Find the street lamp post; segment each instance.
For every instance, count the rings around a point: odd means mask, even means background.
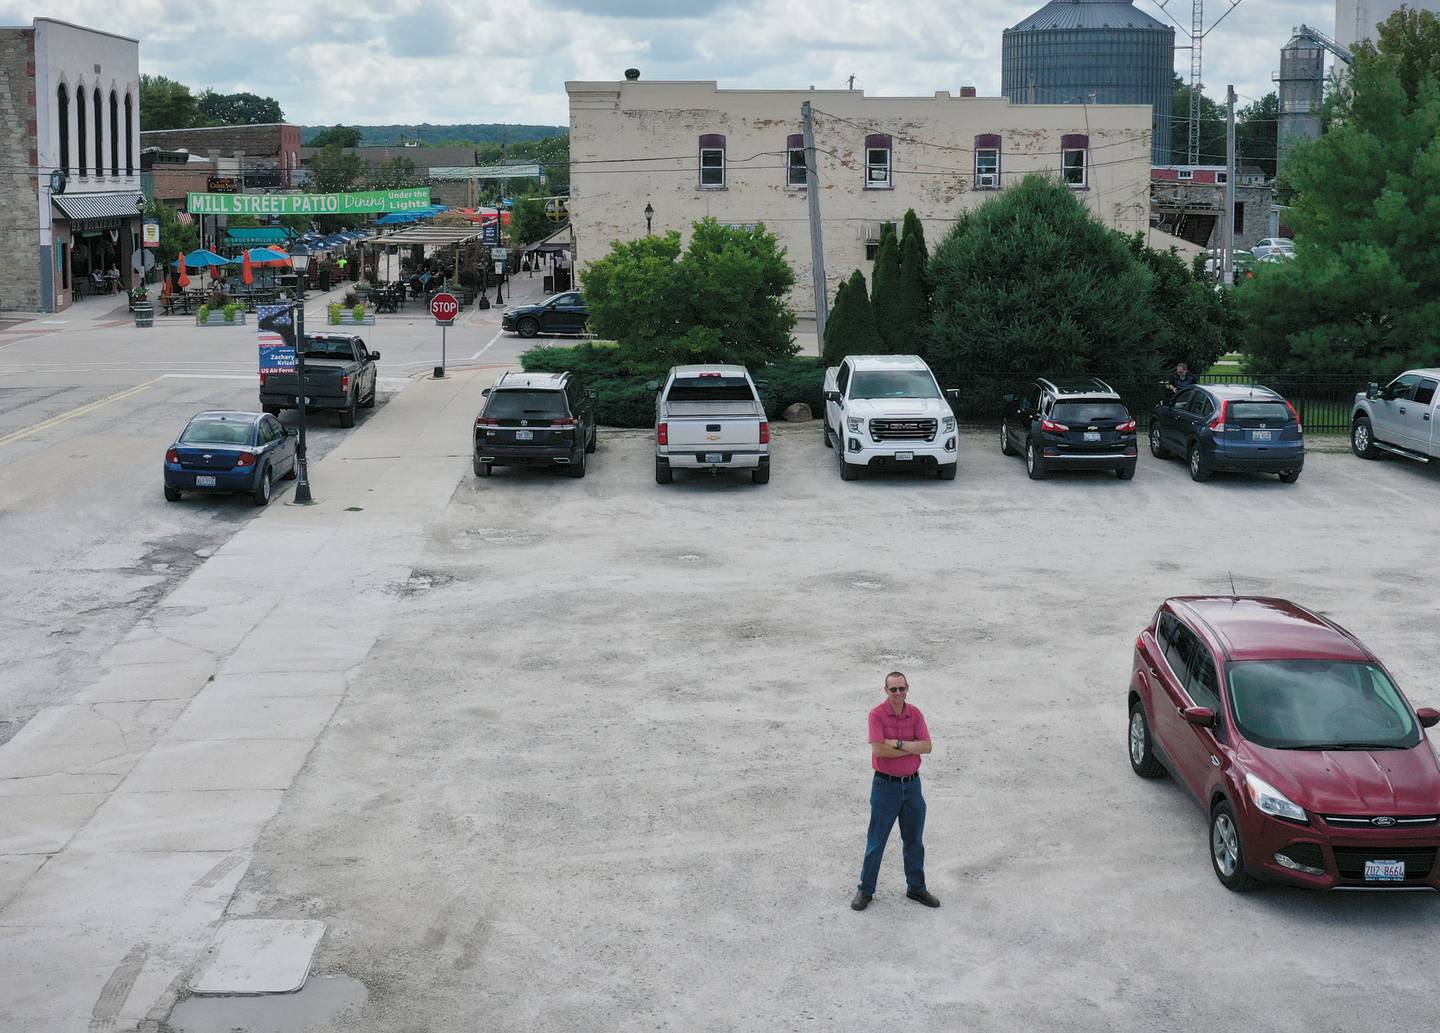
[[[496,294],[495,303],[497,307],[503,305],[504,301],[501,291],[506,268],[506,262],[503,258],[495,260],[496,284]]]
[[[646,220],[647,236],[652,235],[651,226],[654,213],[653,207],[647,200],[647,204],[644,210],[644,215]]]
[[[297,405],[299,416],[299,434],[297,446],[297,481],[294,499],[294,504],[305,505],[313,503],[308,475],[306,424],[305,344],[304,310],[307,273],[311,258],[309,247],[302,242],[296,242],[291,251],[291,260],[297,274],[297,303],[292,306],[296,349],[296,364],[298,384]]]

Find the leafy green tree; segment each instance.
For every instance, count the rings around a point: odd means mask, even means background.
[[[899,294],[902,277],[900,248],[894,225],[887,222],[883,227],[872,274],[871,299],[875,322],[887,351],[907,350],[902,345],[908,315],[902,310]]]
[[[1277,94],[1273,91],[1236,112],[1236,139],[1237,165],[1254,165],[1263,169],[1267,178],[1275,178],[1277,166],[1276,161],[1279,110]]]
[[[279,123],[284,121],[283,112],[278,102],[269,97],[263,97],[247,92],[224,94],[206,88],[197,98],[199,120],[204,125],[250,125]]]
[[[837,291],[835,307],[827,324],[827,343],[823,358],[825,367],[837,365],[845,356],[861,354],[885,354],[886,348],[877,326],[873,307],[867,292],[865,277],[859,270],[855,270],[841,291]]]
[[[512,210],[511,237],[522,244],[528,244],[545,238],[557,228],[557,224],[550,222],[545,213],[543,200],[538,196],[531,195],[518,199]]]
[[[141,75],[140,82],[139,114],[141,130],[181,129],[195,126],[199,117],[197,101],[186,85],[163,76]]]
[[[369,184],[372,189],[394,189],[402,187],[413,186],[422,181],[417,175],[416,167],[413,161],[404,155],[397,155],[384,161],[369,177]]]
[[[1218,103],[1204,95],[1202,83],[1199,105],[1200,130],[1199,151],[1199,165],[1223,165],[1226,160],[1226,110]],[[1172,164],[1188,164],[1190,87],[1178,74],[1173,79],[1174,87],[1172,125]]]
[[[319,193],[341,192],[354,189],[360,182],[365,171],[365,160],[357,154],[343,150],[339,145],[332,144],[325,147],[311,158],[309,167],[310,177],[309,182],[313,191]]]
[[[322,148],[333,146],[344,148],[359,148],[362,137],[362,131],[357,127],[349,127],[338,124],[315,134],[307,141],[306,145],[311,147]]]
[[[751,230],[723,226],[711,217],[695,222],[689,246],[682,252],[678,232],[613,244],[612,252],[581,273],[592,324],[599,335],[620,341],[637,363],[652,369],[677,362],[724,361],[759,366],[797,352],[792,336],[795,319],[785,301],[794,279],[783,249],[762,224]]]
[[[159,246],[154,249],[156,261],[162,272],[168,272],[171,264],[183,253],[194,250],[199,244],[199,227],[193,222],[187,225],[180,222],[174,209],[164,203],[152,198],[146,202],[145,215],[158,217],[160,232]]]
[[[1362,41],[1356,47],[1357,60],[1375,60],[1382,54],[1388,58],[1413,110],[1421,103],[1424,87],[1440,81],[1440,19],[1431,11],[1402,7],[1378,25],[1378,42]]]
[[[1296,231],[1297,251],[1294,261],[1257,266],[1256,279],[1236,294],[1250,367],[1261,372],[1353,372],[1380,377],[1400,367],[1440,363],[1440,218],[1440,160],[1440,76],[1427,71],[1414,81],[1414,97],[1407,86],[1416,69],[1434,68],[1440,61],[1440,39],[1434,33],[1398,31],[1397,27],[1429,23],[1402,10],[1382,25],[1380,48],[1361,46],[1343,86],[1330,98],[1331,129],[1318,140],[1298,147],[1286,169],[1297,194],[1289,218]],[[1428,39],[1433,51],[1427,56],[1418,45]],[[1385,50],[1387,40],[1398,40],[1396,51]]]
[[[1106,374],[1129,369],[1159,370],[1165,357],[1156,343],[1158,324],[1151,299],[1154,276],[1132,252],[1127,239],[1095,220],[1070,189],[1034,173],[972,211],[965,212],[937,248],[929,270],[935,290],[927,356],[941,383],[963,382],[967,373],[980,372],[1030,376],[1043,371],[1058,374]]]
[[[1183,360],[1193,369],[1204,370],[1221,356],[1242,347],[1241,327],[1228,291],[1216,291],[1201,265],[1187,264],[1174,247],[1161,252],[1146,245],[1144,234],[1138,232],[1128,239],[1131,252],[1151,273],[1150,303],[1156,319],[1156,329],[1152,342],[1162,368],[1168,368]]]

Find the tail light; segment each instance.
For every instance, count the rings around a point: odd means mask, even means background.
[[[482,416],[477,416],[475,423],[476,427],[489,426],[498,426],[499,421],[494,418],[490,418]]]
[[[572,417],[552,420],[551,427],[560,429],[573,428],[577,426],[577,421]]]
[[[1303,428],[1301,420],[1297,410],[1287,399],[1285,404],[1296,421],[1297,431],[1303,431]]]
[[[173,449],[168,449],[165,455],[165,462],[173,464],[180,464],[180,457],[177,450]]]
[[[265,372],[259,372],[259,384],[262,388],[265,386],[268,374]]]
[[[341,376],[341,388],[343,393],[348,393],[350,385],[350,377],[347,373]]]
[[[1230,405],[1230,400],[1223,400],[1218,414],[1206,425],[1210,430],[1223,433],[1227,430],[1227,426],[1226,422]]]
[[[256,465],[256,456],[252,453],[246,452],[240,454],[236,462],[236,466],[247,468]]]
[[[1043,431],[1051,433],[1063,433],[1069,430],[1069,426],[1047,419],[1042,419],[1041,423],[1041,427]]]
[[[767,421],[762,421],[760,425],[759,434],[759,444],[768,444],[770,441],[770,427]]]
[[[657,444],[662,445],[668,445],[668,425],[663,422],[657,425]]]
[[[1118,432],[1134,432],[1137,428],[1137,424],[1135,420],[1131,419],[1117,425],[1115,429]]]

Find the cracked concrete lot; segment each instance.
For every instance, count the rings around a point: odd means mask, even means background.
[[[231,912],[329,921],[318,969],[357,976],[373,991],[368,1007],[333,1030],[862,1030],[881,1022],[960,1030],[1373,1029],[1379,997],[1388,1027],[1415,1030],[1429,1023],[1425,976],[1440,902],[1430,895],[1312,895],[1279,888],[1236,898],[1214,880],[1206,853],[1204,816],[1174,783],[1137,780],[1126,765],[1124,692],[1134,636],[1164,595],[1225,589],[1288,595],[1339,618],[1379,650],[1418,703],[1440,702],[1431,684],[1437,658],[1426,583],[1403,572],[1433,534],[1434,473],[1400,464],[1364,464],[1345,454],[1314,454],[1299,485],[1240,477],[1193,485],[1179,464],[1143,459],[1135,482],[1080,475],[1034,484],[984,436],[968,435],[958,483],[893,476],[843,485],[814,428],[781,428],[771,485],[702,477],[656,487],[647,435],[609,433],[582,483],[524,470],[460,478],[380,636],[279,813],[261,838]],[[945,905],[933,912],[906,901],[894,837],[871,909],[851,913],[868,807],[865,716],[890,668],[905,669],[937,742],[925,765],[929,885]]]

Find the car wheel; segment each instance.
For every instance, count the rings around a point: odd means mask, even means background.
[[[253,502],[257,506],[264,506],[268,504],[271,498],[273,486],[271,469],[267,466],[261,473],[259,485],[252,495]]]
[[[657,484],[669,484],[673,482],[673,470],[668,464],[657,459],[655,467],[655,479]]]
[[[361,403],[361,407],[368,409],[373,409],[376,403],[376,399],[378,388],[373,388],[368,397],[368,398]]]
[[[293,458],[291,465],[287,473],[283,475],[282,480],[294,480],[298,475],[298,458]]]
[[[1205,461],[1199,442],[1197,441],[1191,444],[1188,457],[1188,467],[1192,480],[1198,482],[1209,481],[1213,476],[1213,472]]]
[[[172,488],[166,484],[163,490],[165,499],[170,502],[177,502],[182,500],[182,492],[178,489]]]
[[[567,472],[570,477],[576,479],[580,479],[584,477],[586,472],[586,450],[582,448],[567,466]]]
[[[770,479],[770,467],[766,465],[757,468],[752,471],[752,483],[759,485],[768,484]]]
[[[280,406],[272,405],[265,405],[261,407],[265,414],[278,417],[281,413],[282,409]]]
[[[937,473],[938,479],[948,481],[953,481],[956,477],[958,470],[958,460],[956,463],[944,464],[939,464]]]
[[[530,318],[520,320],[517,324],[517,331],[522,338],[534,338],[538,335],[539,329],[537,321]]]
[[[1152,419],[1149,426],[1149,445],[1152,456],[1161,459],[1167,458],[1168,453],[1163,444],[1161,431],[1158,421]]]
[[[1212,811],[1210,825],[1211,859],[1216,876],[1227,889],[1237,892],[1243,892],[1253,889],[1259,882],[1246,872],[1244,862],[1244,850],[1233,808],[1228,801],[1222,801]]]
[[[482,462],[476,458],[473,462],[474,473],[478,477],[487,477],[491,475],[493,464]]]
[[[1150,779],[1161,777],[1165,774],[1165,770],[1154,755],[1147,721],[1142,704],[1137,701],[1130,709],[1128,741],[1128,754],[1133,771],[1140,777]]]
[[[824,419],[823,434],[824,445],[827,449],[833,447],[833,441],[828,419]]]
[[[1122,480],[1132,480],[1136,471],[1136,464],[1132,463],[1116,468],[1115,472],[1118,478]]]
[[[356,401],[352,395],[346,408],[340,411],[339,416],[339,425],[343,428],[350,428],[354,426],[356,415]]]
[[[1291,484],[1295,483],[1298,479],[1300,475],[1300,470],[1286,470],[1279,473],[1279,480],[1284,483]]]
[[[598,428],[592,426],[590,436],[585,451],[592,454],[595,453],[598,447]]]
[[[1373,428],[1368,417],[1361,416],[1355,422],[1352,428],[1351,443],[1352,450],[1356,456],[1366,459],[1375,459],[1381,456],[1381,450],[1375,447]]]
[[[851,481],[858,480],[860,476],[860,468],[856,465],[849,464],[846,460],[843,449],[837,450],[840,466],[840,474],[843,481]],[[839,444],[843,446],[843,442],[836,442]]]
[[[1028,476],[1033,480],[1040,480],[1045,478],[1047,474],[1038,446],[1033,441],[1027,441],[1026,448],[1026,464]]]
[[[1003,421],[1000,430],[1000,442],[1002,454],[1006,456],[1015,456],[1017,452],[1010,440],[1008,425],[1008,421]]]

